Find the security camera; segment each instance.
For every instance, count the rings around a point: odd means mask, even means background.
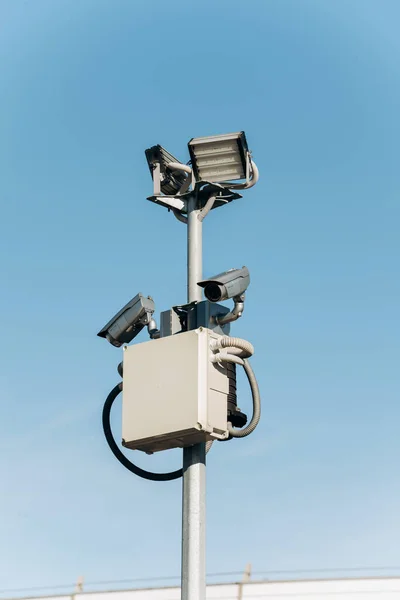
[[[106,339],[114,346],[119,347],[131,341],[140,333],[143,328],[151,322],[155,307],[154,301],[149,297],[144,297],[140,292],[122,308],[101,330],[97,335]]]
[[[241,296],[249,286],[250,280],[249,270],[245,266],[240,269],[232,269],[215,276],[209,279],[198,282],[198,285],[204,289],[204,293],[207,299],[211,302],[217,302]]]

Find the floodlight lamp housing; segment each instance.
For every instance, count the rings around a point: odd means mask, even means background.
[[[194,176],[197,181],[205,181],[215,183],[219,183],[244,179],[247,179],[249,168],[249,151],[246,138],[244,131],[234,133],[190,139],[188,145]]]
[[[154,179],[157,163],[160,168],[159,178],[160,176],[160,189],[163,194],[172,196],[177,194],[186,181],[188,176],[185,172],[179,171],[174,171],[167,168],[170,163],[182,163],[160,145],[156,145],[144,150],[152,178]]]

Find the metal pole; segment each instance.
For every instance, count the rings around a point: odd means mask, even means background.
[[[196,209],[196,198],[193,197],[188,200],[187,215],[188,220],[187,233],[187,297],[189,303],[195,301],[200,302],[202,299],[202,290],[197,284],[202,278],[202,222],[198,217],[200,211]]]
[[[182,555],[181,600],[205,600],[206,592],[205,549],[205,497],[206,485],[205,442],[183,449],[183,490],[182,513]],[[202,223],[198,218],[199,210],[197,210],[196,198],[192,197],[188,202],[187,248],[188,282],[188,302],[202,301],[202,290],[196,283],[202,279]]]

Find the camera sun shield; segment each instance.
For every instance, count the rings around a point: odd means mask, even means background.
[[[207,299],[211,302],[218,302],[240,296],[246,291],[250,283],[250,275],[247,267],[244,266],[240,269],[233,269],[219,274],[209,279],[198,282],[198,285],[204,289],[204,293]]]
[[[97,335],[106,339],[114,346],[119,347],[132,341],[150,321],[155,310],[155,306],[154,302],[150,297],[146,297],[139,293],[122,308],[101,330]]]

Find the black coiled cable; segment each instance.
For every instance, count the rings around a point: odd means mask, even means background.
[[[131,472],[145,479],[155,481],[168,481],[180,478],[183,474],[183,469],[179,469],[168,473],[153,473],[140,468],[126,458],[116,443],[112,433],[110,419],[111,409],[115,400],[122,391],[122,382],[119,382],[109,394],[104,404],[102,415],[102,422],[104,434],[108,444],[113,454],[122,465]]]

